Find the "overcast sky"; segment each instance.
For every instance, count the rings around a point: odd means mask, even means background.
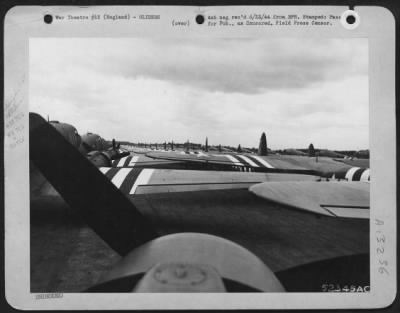
[[[69,39],[42,39],[30,40],[30,104],[31,110],[51,119],[69,123],[75,126],[80,134],[95,132],[107,139],[153,142],[175,141],[182,142],[189,141],[203,143],[208,135],[209,144],[256,147],[262,132],[266,132],[268,144],[271,149],[292,148],[306,148],[312,142],[316,148],[345,149],[365,149],[369,147],[368,114],[368,48],[366,39],[306,39],[302,38],[228,39],[196,38],[192,40],[173,38]]]

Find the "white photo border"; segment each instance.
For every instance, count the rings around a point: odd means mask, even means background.
[[[211,31],[194,23],[188,28],[180,29],[172,28],[169,21],[173,18],[193,19],[198,14],[234,14],[263,12],[267,10],[273,14],[330,14],[341,15],[349,8],[342,6],[283,6],[279,7],[245,6],[219,7],[140,6],[130,7],[129,10],[141,14],[161,14],[160,20],[143,23],[138,27],[127,27],[126,23],[115,21],[105,28],[88,21],[81,21],[73,23],[55,23],[51,26],[43,23],[44,14],[58,14],[70,12],[87,14],[111,12],[115,14],[126,12],[127,7],[121,6],[76,7],[46,6],[18,6],[11,9],[5,17],[4,53],[5,100],[18,97],[17,106],[4,108],[5,124],[5,276],[6,298],[10,305],[18,309],[48,310],[61,309],[272,309],[382,308],[389,305],[394,301],[396,293],[396,235],[396,130],[395,107],[395,20],[390,11],[381,7],[354,7],[361,20],[358,26],[353,29],[345,29],[340,21],[328,28],[290,27],[215,28]],[[313,293],[173,294],[105,294],[67,293],[59,297],[38,300],[30,290],[29,144],[28,102],[29,86],[29,40],[38,37],[127,37],[132,36],[163,36],[268,37],[287,36],[310,37],[367,38],[369,43],[369,56],[370,166],[372,170],[370,223],[371,289],[369,293]],[[15,121],[15,125],[7,127],[11,118]],[[6,135],[11,129],[14,133],[12,138]]]

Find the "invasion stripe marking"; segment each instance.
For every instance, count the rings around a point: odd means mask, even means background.
[[[260,167],[250,159],[247,157],[243,155],[237,155],[238,157],[242,159],[246,162],[251,166],[256,167]]]
[[[111,181],[118,189],[122,184],[126,177],[132,169],[130,168],[120,168],[118,172],[113,178]]]
[[[99,169],[104,175],[112,168],[107,167],[100,167]]]
[[[254,163],[258,165],[258,167],[264,167],[264,165],[262,163],[257,160],[253,158],[253,160],[251,156],[246,156],[250,159],[254,162]]]
[[[105,176],[109,179],[112,180],[114,176],[118,173],[118,169],[114,168],[108,168],[110,169],[106,171],[107,170],[103,170],[105,171]]]
[[[360,178],[360,182],[361,181],[365,182],[370,181],[370,169],[366,169],[363,173]]]
[[[129,193],[130,194],[134,194],[136,190],[139,185],[146,185],[150,179],[154,171],[154,169],[143,169],[137,178]]]
[[[360,181],[360,180],[362,173],[366,170],[363,168],[361,168],[357,170],[354,174],[352,180],[355,181]]]
[[[358,169],[361,169],[358,167],[353,167],[347,171],[345,177],[345,179],[349,180],[347,181],[351,181],[353,180],[353,176]]]
[[[251,156],[251,158],[256,160],[266,167],[269,168],[275,168],[271,165],[266,161],[260,157],[258,156]]]
[[[138,161],[139,157],[140,156],[133,156],[129,162],[128,165],[130,167],[134,167],[136,162]]]
[[[123,167],[128,167],[128,165],[130,162],[132,158],[133,157],[129,155],[125,161],[123,165]]]
[[[123,194],[128,194],[132,188],[135,182],[140,174],[142,170],[142,168],[131,168],[131,170],[130,172],[125,179],[120,188],[121,192],[125,193]]]
[[[128,156],[121,158],[117,165],[117,167],[122,167],[123,166],[125,162],[128,157]]]
[[[234,157],[230,155],[225,155],[228,159],[236,165],[238,165],[243,166],[244,164],[239,161],[239,160]]]

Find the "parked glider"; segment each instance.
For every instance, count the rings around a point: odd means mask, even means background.
[[[97,292],[174,292],[253,291],[283,292],[285,288],[271,269],[250,251],[232,242],[216,236],[192,233],[183,233],[160,237],[151,225],[137,209],[133,202],[116,188],[114,181],[105,175],[76,149],[72,147],[68,140],[64,137],[42,118],[35,114],[30,114],[30,159],[57,190],[71,207],[75,209],[107,244],[124,257],[110,272],[102,283],[90,291]],[[325,265],[327,272],[333,272],[332,262]],[[364,282],[367,276],[357,277],[358,282]],[[126,168],[120,168],[115,175],[120,173]],[[339,263],[350,264],[347,259]],[[246,175],[252,173],[240,173]]]
[[[334,217],[361,218],[369,218],[369,184],[370,174],[368,169],[353,167],[331,159],[325,159],[317,165],[319,169],[324,168],[325,172],[319,173],[316,169],[313,158],[299,158],[303,165],[310,167],[314,166],[314,170],[301,169],[298,165],[299,161],[293,158],[272,156],[262,156],[239,154],[210,154],[198,151],[194,152],[180,151],[171,152],[159,151],[136,155],[131,154],[110,162],[108,155],[103,152],[92,151],[93,155],[89,154],[89,158],[111,182],[125,194],[130,196],[135,194],[227,189],[250,188],[250,192],[265,199],[308,212]],[[221,170],[231,167],[251,166],[253,168],[262,167],[275,170],[271,163],[287,167],[278,172],[258,172],[240,173],[229,171],[204,171],[205,166],[210,164]],[[79,143],[76,139],[77,131],[71,125],[58,123],[56,127],[64,137],[74,145],[79,147]],[[305,175],[314,173],[333,178],[330,182],[322,182],[319,176],[313,175]],[[98,141],[97,136],[93,136],[93,143]],[[116,151],[114,139],[112,151]],[[111,162],[114,168],[109,167]],[[355,182],[350,185],[349,181]]]
[[[263,156],[251,154],[229,154],[223,153],[219,154],[209,153],[189,153],[191,154],[176,152],[150,152],[145,155],[150,158],[185,162],[189,164],[201,164],[205,166],[215,166],[229,170],[236,170],[248,172],[262,172],[293,173],[315,175],[325,178],[348,180],[349,181],[370,181],[370,172],[368,168],[355,166],[350,161],[343,162],[327,157],[315,159],[316,158],[294,156],[274,155]]]

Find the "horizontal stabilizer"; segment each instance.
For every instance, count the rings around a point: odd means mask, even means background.
[[[325,216],[349,218],[358,218],[369,219],[369,184],[361,182],[305,182],[271,182],[263,183],[252,186],[249,191],[262,198],[292,207],[298,209]]]

